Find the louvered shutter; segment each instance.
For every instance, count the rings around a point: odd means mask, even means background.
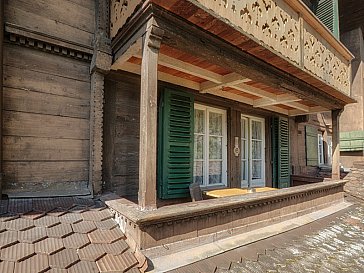
[[[288,119],[280,117],[274,117],[272,124],[272,148],[273,170],[273,186],[280,188],[285,188],[290,186],[290,165],[289,142],[289,128]]]
[[[315,14],[329,30],[333,33],[335,37],[339,38],[339,22],[338,5],[338,1],[336,0],[315,0],[312,6],[312,9]]]
[[[158,152],[158,196],[162,199],[168,199],[185,197],[189,196],[189,186],[193,179],[193,158],[194,106],[194,98],[192,94],[166,89],[162,94],[159,112]]]
[[[306,145],[306,165],[309,166],[318,166],[318,133],[316,128],[311,126],[307,126],[305,127]]]

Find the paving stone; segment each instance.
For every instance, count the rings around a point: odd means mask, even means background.
[[[0,249],[5,248],[12,245],[17,243],[18,241],[18,231],[5,231],[0,234]]]
[[[33,244],[46,238],[47,238],[47,235],[46,228],[42,227],[35,227],[24,231],[19,231],[18,235],[19,241],[20,242],[27,243],[31,243]]]
[[[84,234],[83,234],[74,233],[64,238],[63,239],[63,243],[65,247],[65,248],[69,248],[78,249],[90,244],[90,242],[88,236]]]
[[[118,255],[116,256],[108,254],[103,257],[96,262],[100,272],[124,272],[136,265],[138,262],[135,257],[134,255],[129,252],[125,252],[124,254]]]
[[[6,231],[6,223],[4,222],[0,222],[0,233]]]
[[[14,262],[6,261],[0,261],[0,272],[3,273],[11,273],[13,272],[15,267],[15,263]]]
[[[88,210],[88,207],[86,206],[81,205],[77,205],[73,207],[68,210],[69,212],[76,213],[82,213]]]
[[[140,270],[136,268],[132,268],[127,271],[125,272],[128,273],[140,273]]]
[[[35,244],[35,252],[37,253],[41,253],[49,255],[56,253],[63,249],[64,247],[62,239],[54,238],[48,238],[46,239],[45,239],[36,243]]]
[[[36,210],[46,212],[50,211],[57,207],[55,201],[54,203],[54,198],[35,198],[37,199],[33,199],[33,209]]]
[[[67,269],[53,268],[49,269],[51,270],[46,271],[46,273],[68,273],[68,270]]]
[[[67,213],[59,217],[60,221],[63,223],[74,224],[82,221],[83,219],[81,215],[82,214],[76,213],[71,213],[67,212]]]
[[[81,260],[90,261],[96,261],[105,255],[106,255],[106,253],[105,249],[102,245],[98,244],[90,244],[83,248],[78,250],[78,254]]]
[[[91,243],[100,244],[110,244],[120,239],[125,238],[125,235],[118,229],[114,229],[110,230],[96,230],[88,234]]]
[[[83,261],[81,261],[72,266],[68,269],[68,273],[99,273],[98,267],[97,266],[95,262]]]
[[[23,214],[29,212],[33,210],[33,203],[31,199],[10,199],[8,202],[8,212],[12,213]]]
[[[47,229],[47,233],[48,237],[59,238],[63,238],[73,233],[73,231],[70,224],[62,223],[55,226],[53,226]]]
[[[106,253],[108,254],[117,255],[121,254],[129,248],[128,244],[125,242],[126,241],[122,239],[110,244],[102,244],[103,248],[104,248]]]
[[[56,208],[52,210],[47,213],[47,215],[55,217],[59,217],[67,213],[68,211],[63,208]]]
[[[17,262],[24,260],[31,256],[35,253],[33,244],[19,243],[16,244],[8,247],[1,250],[1,260],[3,260]]]
[[[76,250],[72,249],[64,249],[62,250],[49,256],[49,264],[51,268],[61,268],[66,269],[77,263],[79,260]]]
[[[45,212],[39,211],[33,211],[35,210],[31,211],[22,215],[21,217],[24,218],[28,219],[35,220],[45,215]]]
[[[20,216],[19,214],[11,213],[7,213],[2,215],[1,214],[0,221],[1,222],[5,222],[19,218]]]
[[[82,212],[82,216],[84,220],[93,221],[103,221],[109,219],[111,219],[113,216],[109,210],[107,209],[100,211],[94,211],[90,210],[83,213]]]
[[[96,221],[94,222],[97,228],[99,229],[106,230],[110,230],[117,227],[119,225],[112,219],[106,219],[108,220],[100,221]]]
[[[90,221],[82,221],[75,224],[72,224],[73,231],[77,233],[81,233],[86,234],[91,232],[97,230],[97,228],[94,222]]]
[[[6,228],[9,230],[19,231],[23,231],[31,228],[34,227],[34,221],[29,219],[17,218],[18,219],[11,220],[6,222]]]
[[[58,217],[51,216],[47,215],[44,216],[38,219],[34,220],[34,222],[35,226],[44,227],[45,227],[49,228],[54,226],[60,224],[60,221]]]
[[[48,255],[41,254],[37,254],[21,262],[15,264],[15,269],[14,273],[40,273],[44,272],[48,269],[49,269]]]

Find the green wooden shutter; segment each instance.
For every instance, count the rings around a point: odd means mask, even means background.
[[[339,38],[339,22],[338,1],[336,0],[317,0],[313,2],[312,9],[315,14],[329,30],[333,33],[335,37]]]
[[[193,179],[193,156],[194,148],[193,144],[194,134],[194,98],[192,94],[166,89],[162,93],[159,111],[158,154],[158,196],[162,199],[168,199],[185,197],[189,197],[189,185]]]
[[[317,128],[311,126],[307,126],[305,127],[306,145],[306,165],[309,166],[318,166],[318,135]]]
[[[287,118],[279,117],[274,117],[272,123],[272,150],[273,172],[273,186],[280,188],[285,188],[290,186],[290,165],[289,142],[289,124]]]

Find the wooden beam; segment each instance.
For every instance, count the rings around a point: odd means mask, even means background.
[[[275,100],[273,100],[269,98],[265,98],[254,100],[254,102],[253,106],[256,107],[261,107],[273,105],[282,104],[300,101],[301,99],[291,95],[278,95]]]
[[[112,69],[115,70],[117,69],[129,60],[132,56],[141,54],[142,46],[142,38],[140,38],[136,40],[134,44],[133,44],[121,55],[116,59],[112,65]]]
[[[138,203],[141,210],[157,209],[156,185],[157,181],[157,113],[158,65],[158,56],[163,33],[163,31],[154,25],[154,21],[152,17],[148,22],[147,31],[143,37],[143,45],[141,77],[140,121],[139,168],[139,184]]]
[[[332,179],[337,180],[341,179],[340,178],[340,125],[340,118],[342,112],[343,112],[343,110],[344,109],[334,110],[332,112],[332,142],[333,148],[332,146],[333,151],[332,160]]]
[[[197,82],[175,76],[172,75],[167,73],[161,72],[159,70],[158,75],[158,80],[166,82],[185,87],[191,89],[196,90],[200,90],[200,84]],[[129,62],[125,63],[121,66],[116,69],[121,70],[140,75],[141,73],[141,66],[133,63]]]
[[[272,105],[273,106],[265,106],[260,108],[275,112],[288,116],[289,115],[289,111],[280,107]]]
[[[243,83],[251,80],[236,73],[231,73],[224,76],[223,75],[220,83],[206,81],[206,82],[201,83],[201,87],[200,92],[202,93],[206,93],[212,90],[218,90],[223,88],[224,87],[228,87]]]
[[[239,90],[243,92],[257,96],[268,99],[271,99],[272,101],[276,100],[277,96],[276,94],[272,93],[266,91],[249,85],[242,83],[240,83],[240,84],[232,86],[231,87],[235,89]]]
[[[295,116],[308,114],[312,114],[324,112],[330,111],[328,109],[320,106],[315,106],[317,107],[309,107],[308,111],[303,111],[298,109],[290,110],[289,111],[289,116]]]
[[[191,75],[216,83],[222,83],[223,79],[223,76],[219,74],[210,71],[183,61],[170,57],[169,56],[160,54],[159,59],[159,64]]]
[[[253,100],[237,94],[231,93],[227,91],[217,90],[212,90],[208,92],[208,93],[213,95],[225,98],[240,102],[251,105],[253,105],[254,101]]]
[[[310,111],[310,107],[305,105],[298,102],[284,102],[286,103],[281,103],[283,104],[290,107],[295,108],[306,113],[308,113]]]

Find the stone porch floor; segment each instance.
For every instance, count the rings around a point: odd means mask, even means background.
[[[61,198],[15,199],[0,201],[0,273],[36,273],[40,272],[55,273],[96,273],[100,272],[117,273],[121,272],[134,273],[141,272],[137,267],[142,267],[144,260],[139,261],[126,242],[125,237],[114,220],[111,212],[101,201],[74,197],[65,197]]]

